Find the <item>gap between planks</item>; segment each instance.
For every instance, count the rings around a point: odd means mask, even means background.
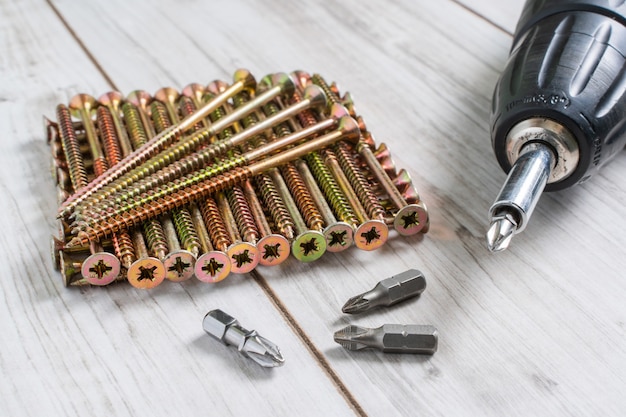
[[[306,334],[295,318],[289,311],[276,294],[265,279],[256,271],[252,271],[251,275],[262,290],[275,307],[286,322],[305,346],[315,360],[329,378],[332,383],[356,414],[362,417],[367,417],[367,414],[359,403],[333,369],[319,349],[315,347],[312,341]],[[113,80],[80,38],[57,8],[52,4],[51,0],[46,0],[46,2],[88,58],[95,66],[103,77],[113,90],[119,90]]]
[[[513,33],[511,31],[500,25],[486,16],[469,7],[458,0],[451,0],[451,1],[470,13],[476,16],[487,23],[501,31],[513,37]]]

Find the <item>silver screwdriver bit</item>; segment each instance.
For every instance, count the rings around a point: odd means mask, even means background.
[[[356,296],[349,299],[342,308],[343,313],[353,314],[364,312],[378,306],[390,306],[420,294],[426,289],[426,281],[423,273],[415,269],[411,269],[404,272],[381,281],[371,290]]]
[[[238,321],[234,318],[221,310],[217,309],[208,312],[204,318],[203,323],[203,328],[206,332],[222,342],[226,345],[236,345],[240,353],[264,367],[276,367],[284,364],[284,359],[277,345],[261,336],[254,330],[247,330],[240,326]]]
[[[367,348],[372,348],[391,353],[435,354],[438,344],[438,333],[436,328],[431,325],[412,325],[386,324],[378,328],[368,328],[352,325],[346,327],[334,333],[334,340],[346,349],[351,350],[361,350]]]

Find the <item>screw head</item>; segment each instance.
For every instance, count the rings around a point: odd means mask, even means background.
[[[227,90],[229,86],[226,82],[220,80],[216,80],[211,82],[206,86],[206,91],[214,95],[218,95],[222,93],[226,90]]]
[[[359,249],[369,251],[377,249],[383,245],[387,241],[389,229],[385,223],[379,220],[368,220],[359,226],[356,231],[354,237],[355,244]]]
[[[311,78],[310,74],[304,71],[300,70],[296,70],[291,73],[291,77],[294,82],[295,86],[300,90],[304,90],[305,88],[311,84]]]
[[[345,250],[352,246],[354,242],[354,230],[348,223],[342,222],[337,222],[337,223],[330,225],[324,229],[323,233],[326,240],[327,251],[332,252],[340,252]]]
[[[196,278],[202,282],[213,283],[221,281],[227,277],[231,271],[231,261],[226,253],[218,251],[211,251],[201,255],[197,260],[194,269]]]
[[[290,249],[289,241],[283,236],[278,234],[272,234],[262,238],[258,241],[257,246],[261,250],[260,264],[266,266],[273,266],[278,265],[285,261],[289,257]]]
[[[292,253],[297,260],[304,262],[311,262],[320,258],[325,252],[327,248],[326,244],[326,240],[323,234],[318,231],[306,231],[296,237],[292,243]]]
[[[71,99],[68,107],[73,116],[80,116],[80,111],[85,110],[89,112],[94,109],[97,105],[96,99],[92,96],[87,94],[77,94]]]
[[[200,84],[196,83],[192,83],[183,88],[182,94],[192,99],[193,102],[197,104],[202,102],[202,98],[205,92],[205,87]]]
[[[231,272],[241,274],[250,272],[258,265],[261,257],[261,251],[255,246],[247,242],[239,242],[231,245],[227,250],[227,254],[231,261]]]
[[[184,250],[179,250],[177,251],[171,252],[163,259],[163,263],[166,273],[165,278],[174,282],[181,282],[189,279],[193,276],[196,259],[191,252]]]
[[[118,109],[122,102],[124,98],[121,92],[115,91],[111,91],[102,95],[98,98],[98,102],[102,105],[113,108],[114,109]]]
[[[257,87],[257,93],[260,94],[274,87],[280,87],[282,95],[288,97],[292,96],[295,90],[295,86],[294,82],[287,74],[283,73],[278,73],[269,75],[262,78]]]
[[[424,226],[426,226],[428,222],[428,214],[424,204],[411,204],[402,208],[395,216],[393,224],[396,231],[403,236],[408,236],[416,234],[423,230]]]
[[[256,80],[249,70],[243,69],[239,69],[234,72],[233,78],[233,83],[242,83],[243,89],[248,89],[254,91],[257,85]]]
[[[98,252],[89,256],[82,264],[81,271],[83,278],[92,285],[101,286],[107,285],[114,281],[119,276],[121,265],[119,259],[112,254],[105,252]]]
[[[327,104],[327,99],[326,95],[323,90],[319,87],[315,85],[309,85],[304,91],[304,99],[309,100],[312,108],[317,110],[322,111],[326,108]]]
[[[157,90],[153,97],[164,103],[175,103],[179,96],[179,94],[177,90],[171,87],[164,87],[158,90]]]
[[[127,278],[130,284],[139,289],[150,289],[155,287],[162,283],[165,278],[166,273],[165,268],[162,262],[156,258],[152,257],[147,257],[135,261],[130,267],[127,272]]]
[[[127,95],[126,100],[137,107],[142,109],[145,111],[148,107],[152,100],[152,96],[144,90],[135,90]]]

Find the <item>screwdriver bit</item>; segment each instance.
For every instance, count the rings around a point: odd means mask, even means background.
[[[371,290],[356,296],[349,299],[342,308],[343,313],[354,314],[364,312],[378,306],[390,306],[421,294],[426,289],[426,281],[424,276],[419,270],[411,269],[404,272],[381,281]]]
[[[217,309],[208,312],[204,318],[203,323],[203,329],[209,334],[222,342],[226,345],[235,345],[241,354],[251,359],[263,367],[275,367],[284,365],[284,359],[277,345],[257,334],[255,330],[247,330],[240,326],[238,321],[234,318],[221,310]]]
[[[509,59],[495,88],[491,119],[492,144],[499,164],[509,175],[489,212],[490,222],[487,238],[488,248],[495,253],[508,247],[514,235],[524,230],[543,191],[554,191],[564,189],[587,180],[621,151],[626,143],[626,131],[623,127],[623,118],[626,107],[626,96],[624,92],[624,70],[626,51],[626,4],[607,0],[527,0],[516,29]]]
[[[334,333],[334,340],[346,349],[351,350],[361,350],[367,348],[372,348],[380,350],[383,352],[394,353],[433,354],[436,352],[438,343],[438,333],[435,327],[431,325],[412,325],[386,324],[378,328],[367,328],[354,325],[350,325]]]

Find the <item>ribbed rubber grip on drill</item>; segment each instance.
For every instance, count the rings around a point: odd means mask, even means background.
[[[511,167],[506,152],[505,139],[511,128],[521,121],[535,117],[552,119],[567,127],[576,138],[580,152],[580,160],[577,167],[570,176],[547,186],[547,191],[562,189],[586,180],[623,148],[626,141],[626,2],[611,0],[583,1],[531,0],[526,3],[515,35],[511,53],[494,93],[491,121],[492,125],[492,143],[499,163],[507,173]]]

